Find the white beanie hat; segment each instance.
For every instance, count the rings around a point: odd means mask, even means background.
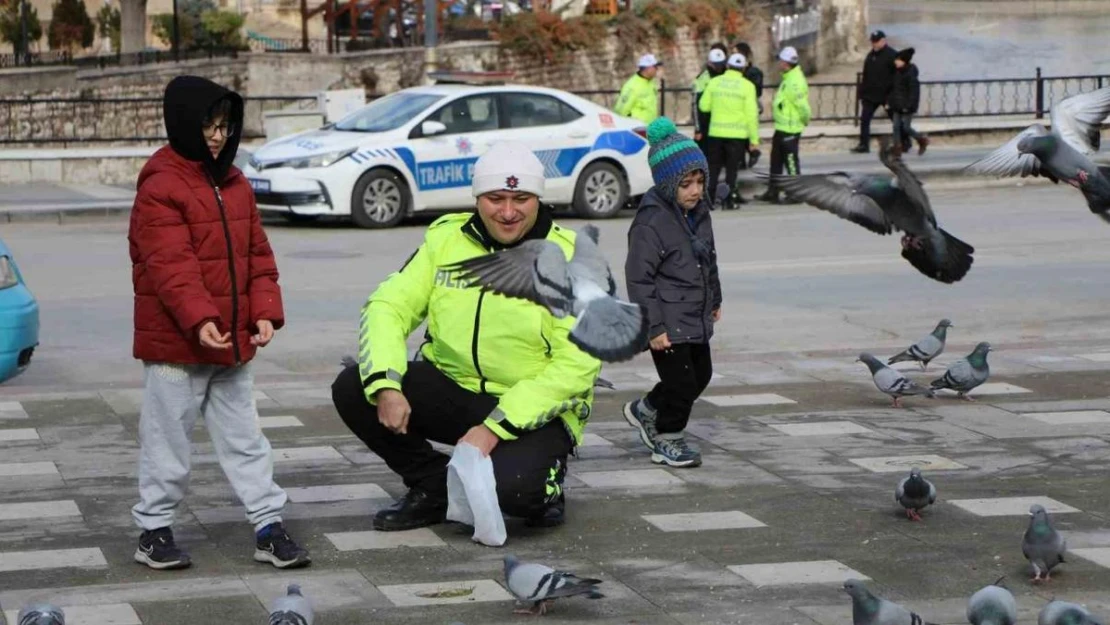
[[[796,64],[799,62],[799,55],[795,48],[791,46],[787,46],[780,51],[779,55],[779,59],[787,63]]]
[[[747,64],[746,58],[743,54],[739,53],[734,53],[729,57],[728,62],[728,67],[733,68],[739,69],[743,69]]]
[[[513,142],[500,142],[495,144],[478,159],[474,166],[472,182],[472,190],[474,198],[490,192],[504,190],[529,193],[542,198],[545,186],[544,166],[532,151],[521,144]]]
[[[726,53],[718,48],[714,48],[708,52],[708,63],[717,64],[726,62]]]

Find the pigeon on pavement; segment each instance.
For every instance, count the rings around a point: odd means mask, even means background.
[[[902,352],[890,358],[887,364],[892,364],[905,361],[915,361],[920,363],[923,371],[927,369],[929,362],[939,356],[944,350],[946,342],[946,336],[947,328],[952,327],[951,321],[947,319],[942,319],[931,333]]]
[[[931,389],[924,388],[892,368],[884,364],[871,354],[864,352],[859,355],[856,361],[865,363],[871,372],[874,384],[879,390],[893,398],[893,407],[902,407],[899,401],[900,397],[907,396],[924,395],[932,398],[934,394]]]
[[[876,596],[867,589],[863,582],[855,579],[850,579],[844,582],[843,588],[850,596],[852,600],[852,615],[853,625],[933,625],[924,622],[923,618],[900,605]]]
[[[270,608],[269,625],[312,625],[314,621],[314,610],[308,599],[303,596],[300,586],[296,584],[288,584],[286,595],[277,597],[272,603]]]
[[[958,397],[970,401],[975,401],[966,394],[989,379],[990,371],[987,361],[987,355],[991,350],[990,344],[986,342],[980,342],[968,356],[957,361],[950,365],[943,376],[931,382],[932,390],[948,389],[957,391]]]
[[[528,609],[518,608],[513,612],[523,614],[543,615],[556,598],[584,595],[591,599],[598,599],[604,596],[596,587],[603,580],[582,578],[570,573],[556,570],[543,564],[519,561],[514,555],[506,555],[504,559],[504,569],[507,588],[516,599],[518,604],[532,603],[532,607]]]
[[[1110,113],[1110,86],[1098,90],[1069,97],[1055,104],[1051,111],[1051,131],[1039,124],[1031,125],[1004,145],[965,168],[967,173],[1005,177],[1042,176],[1057,184],[1062,181],[1079,189],[1087,201],[1089,210],[1110,223],[1110,168],[1097,166],[1091,159],[1099,150],[1101,125]]]
[[[1011,592],[999,584],[1005,578],[1001,578],[993,584],[986,586],[973,594],[969,601],[967,609],[967,620],[972,625],[1015,625],[1017,618],[1017,609],[1016,602]]]
[[[545,239],[526,241],[512,248],[444,266],[447,271],[457,271],[459,280],[475,283],[495,293],[509,297],[525,299],[546,307],[559,319],[573,314],[577,320],[570,332],[570,340],[585,352],[605,362],[628,360],[643,350],[648,344],[648,321],[646,313],[640,305],[616,299],[617,288],[610,269],[597,245],[599,232],[596,226],[586,225],[577,234],[572,259],[568,262],[561,246]]]
[[[66,621],[64,611],[59,607],[49,604],[32,604],[26,606],[17,614],[16,625],[65,625]]]
[[[900,155],[893,151],[889,141],[884,141],[879,159],[894,174],[856,174],[843,172],[790,176],[774,174],[767,176],[776,187],[796,199],[855,223],[879,235],[889,235],[895,230],[902,231],[902,256],[923,274],[935,280],[949,284],[961,280],[968,272],[973,262],[974,248],[939,227],[928,197],[919,180],[903,162]]]
[[[902,479],[897,486],[895,495],[896,501],[904,507],[908,518],[915,521],[921,521],[919,511],[936,502],[936,490],[934,485],[922,477],[920,469],[915,467],[911,469],[910,475]]]
[[[1063,562],[1066,550],[1066,540],[1053,527],[1047,512],[1041,504],[1034,504],[1030,509],[1030,522],[1023,536],[1022,545],[1022,551],[1025,558],[1029,560],[1034,570],[1034,576],[1031,581],[1036,583],[1042,580],[1049,581],[1051,569]]]
[[[1052,600],[1042,609],[1038,617],[1038,625],[1103,625],[1103,621],[1093,615],[1085,608],[1077,604],[1058,600]]]

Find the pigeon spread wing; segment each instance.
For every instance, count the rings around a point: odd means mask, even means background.
[[[598,246],[598,228],[593,225],[586,225],[578,233],[575,240],[574,252],[570,264],[575,267],[581,267],[591,279],[605,290],[608,295],[615,296],[617,291],[617,287],[610,268],[603,256]]]
[[[1055,104],[1052,108],[1051,115],[1053,130],[1070,145],[1082,154],[1091,155],[1098,151],[1100,144],[1100,131],[1102,123],[1110,114],[1110,86],[1099,90],[1069,97]]]
[[[882,208],[869,197],[859,192],[853,183],[862,180],[843,173],[791,176],[772,175],[770,178],[776,187],[793,197],[819,209],[832,213],[878,234],[884,235],[891,234],[893,227]]]
[[[443,266],[447,271],[457,271],[459,280],[476,283],[495,293],[510,297],[525,299],[550,308],[565,311],[572,310],[573,295],[567,271],[567,263],[562,249],[555,243],[545,240],[531,240],[512,248]]]
[[[1041,165],[1037,158],[1031,154],[1024,154],[1018,151],[1018,143],[1027,136],[1042,136],[1050,134],[1046,128],[1039,124],[1033,124],[1014,137],[1010,141],[978,160],[967,166],[964,170],[970,173],[1003,177],[1023,177],[1043,175]]]
[[[880,152],[880,161],[897,177],[897,185],[907,196],[915,208],[924,213],[931,224],[936,227],[936,220],[929,199],[923,188],[922,184],[915,174],[907,167],[899,155],[892,153],[890,146],[885,146]]]

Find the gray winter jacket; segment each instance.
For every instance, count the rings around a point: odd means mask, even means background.
[[[628,232],[628,253],[625,266],[625,277],[630,300],[645,306],[649,317],[650,339],[666,331],[671,343],[708,343],[713,333],[712,311],[721,306],[722,299],[710,213],[707,202],[703,201],[691,213],[694,217],[693,231],[678,207],[665,200],[652,188],[643,198]],[[703,258],[699,259],[695,247],[701,247]],[[697,245],[692,239],[692,233],[698,240]]]

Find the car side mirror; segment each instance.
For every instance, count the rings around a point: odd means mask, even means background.
[[[421,126],[421,134],[426,137],[441,134],[447,131],[447,127],[442,123],[437,121],[429,120],[423,122]]]

